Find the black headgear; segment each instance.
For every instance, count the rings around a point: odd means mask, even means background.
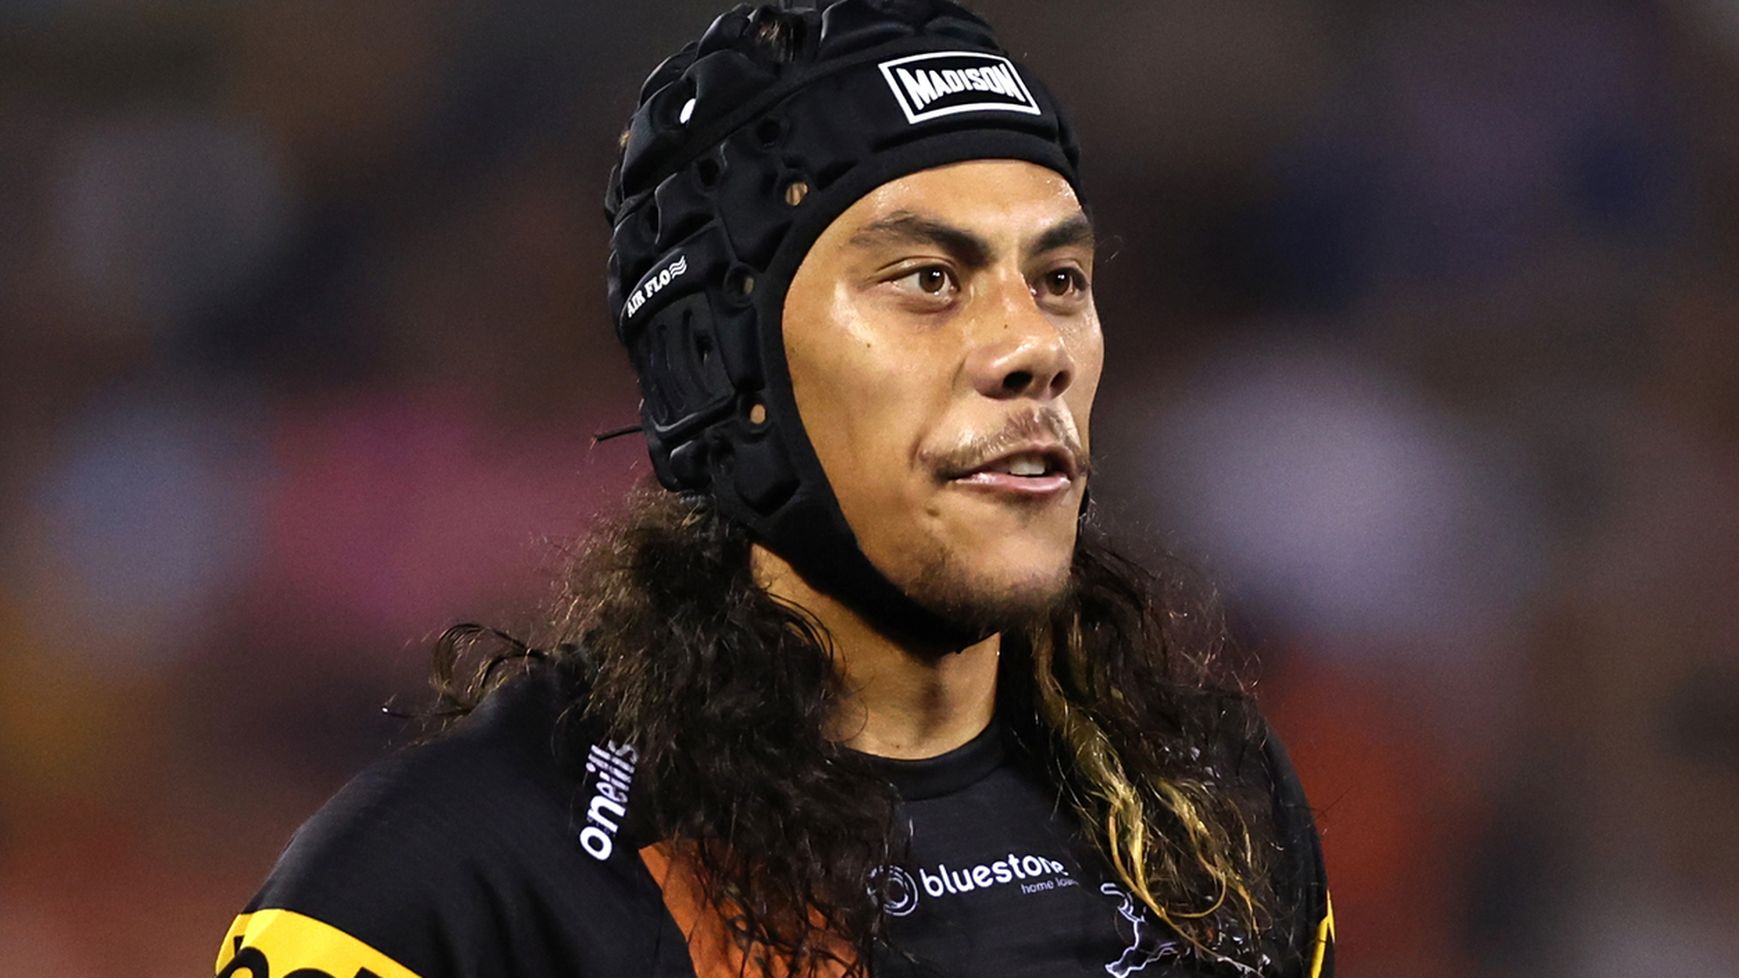
[[[609,271],[610,310],[641,382],[642,423],[656,475],[666,489],[704,492],[813,584],[894,629],[958,640],[973,637],[960,624],[943,621],[896,588],[863,556],[800,421],[786,365],[781,322],[787,286],[812,243],[841,212],[878,185],[927,168],[972,159],[1023,159],[1055,170],[1078,189],[1076,143],[1047,92],[1000,48],[986,22],[948,0],[840,0],[821,11],[739,7],[718,18],[701,38],[659,66],[645,83],[605,200],[613,231]]]

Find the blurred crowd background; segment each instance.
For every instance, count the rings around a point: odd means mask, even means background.
[[[1318,811],[1335,891],[1343,978],[1730,976],[1739,972],[1739,187],[1739,5],[1730,0],[1268,0],[1085,2],[982,0],[976,4],[1074,112],[1106,254],[1096,283],[1111,356],[1095,422],[1102,510],[1135,540],[1184,552],[1216,574],[1260,670],[1260,697],[1294,752]],[[646,72],[718,11],[714,3],[9,0],[0,10],[0,965],[0,972],[70,977],[197,975],[295,825],[403,731],[379,706],[418,702],[431,637],[457,619],[518,625],[537,612],[563,545],[649,470],[637,440],[590,441],[636,418],[636,392],[604,313],[602,193],[617,134]]]

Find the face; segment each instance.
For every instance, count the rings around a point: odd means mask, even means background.
[[[820,236],[792,280],[783,314],[784,341],[796,402],[822,466],[863,551],[884,575],[914,599],[952,617],[998,627],[1053,603],[1066,589],[1088,464],[1088,419],[1102,367],[1102,336],[1091,290],[1094,262],[1092,230],[1068,182],[1050,169],[1019,161],[973,161],[923,171],[885,184],[854,204]]]

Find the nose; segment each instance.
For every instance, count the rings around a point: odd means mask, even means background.
[[[976,390],[984,396],[999,399],[1026,397],[1043,400],[1058,397],[1068,388],[1074,377],[1075,364],[1063,337],[1057,328],[1037,306],[1030,293],[1023,289],[1018,300],[996,305],[981,329],[982,341],[967,355],[965,367]]]

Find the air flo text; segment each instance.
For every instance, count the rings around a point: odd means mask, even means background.
[[[687,269],[686,255],[679,255],[675,260],[658,272],[649,276],[625,301],[623,317],[631,317],[636,314],[646,301],[670,284],[675,279],[685,273]]]

